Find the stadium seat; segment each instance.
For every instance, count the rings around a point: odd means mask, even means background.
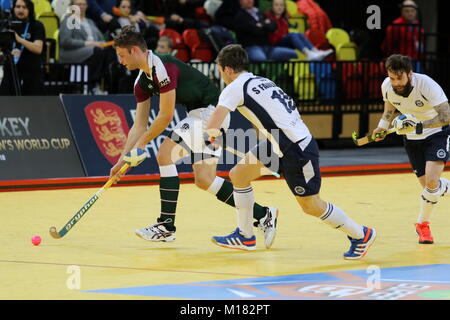
[[[287,64],[288,74],[290,76],[294,79],[294,90],[299,100],[311,100],[315,99],[315,89],[316,91],[315,76],[310,71],[310,63],[295,59],[291,59],[289,64]]]
[[[299,11],[297,4],[293,1],[291,0],[287,0],[285,1],[286,9],[287,13],[290,18],[301,17],[305,17],[305,15]]]
[[[298,17],[290,17],[288,20],[290,26],[293,26],[289,28],[289,32],[293,32],[304,33],[307,29],[307,21],[306,16],[302,16]]]
[[[358,60],[358,50],[357,45],[353,42],[347,42],[345,43],[339,44],[336,49],[336,58],[337,60],[346,61],[354,61]]]
[[[329,44],[327,39],[325,35],[322,31],[310,29],[308,29],[304,34],[316,48],[321,49],[327,49],[329,48]]]
[[[185,43],[183,40],[182,36],[175,30],[171,29],[162,29],[164,30],[160,30],[159,35],[161,37],[167,37],[171,39],[173,43],[173,49],[175,53],[175,57],[184,62],[188,62],[190,59],[190,49]]]
[[[34,4],[35,10],[35,14],[37,18],[40,14],[53,11],[51,4],[46,0],[32,0],[32,1]]]
[[[181,34],[185,44],[190,48],[191,52],[191,59],[195,60],[199,60],[205,62],[209,62],[213,61],[214,57],[214,51],[212,47],[209,43],[204,42],[200,37],[196,29],[187,29]]]
[[[43,23],[45,29],[46,37],[47,38],[53,38],[55,31],[59,29],[60,22],[58,17],[54,12],[50,11],[51,12],[43,12],[38,15],[37,16],[37,20]]]
[[[345,43],[350,42],[350,37],[348,33],[344,30],[339,28],[331,28],[325,33],[326,38],[331,45],[336,49],[337,49],[338,45]]]
[[[55,40],[55,61],[59,61],[59,29],[55,31],[53,35],[53,39]]]

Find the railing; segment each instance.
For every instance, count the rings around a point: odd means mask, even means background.
[[[359,114],[358,126],[360,135],[368,133],[370,113],[378,113],[383,111],[383,103],[381,93],[381,84],[386,77],[386,73],[383,62],[377,61],[323,61],[317,62],[297,61],[283,62],[268,62],[251,64],[248,70],[257,75],[269,78],[273,81],[295,100],[302,114],[321,114],[332,115],[332,127],[330,139],[338,140],[342,132],[344,114]],[[47,94],[72,93],[87,94],[88,71],[86,66],[79,64],[48,64],[44,66]],[[448,57],[429,56],[425,62],[419,61],[414,62],[415,71],[427,74],[440,84],[444,91],[448,90],[450,82],[450,76],[448,71],[450,61]],[[215,63],[192,63],[192,65],[206,75],[223,90],[224,86]]]

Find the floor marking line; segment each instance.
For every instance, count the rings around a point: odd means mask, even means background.
[[[4,260],[0,260],[0,263],[10,263],[27,264],[50,265],[69,266],[74,265],[82,267],[102,268],[115,269],[137,270],[146,271],[170,272],[185,273],[209,274],[218,275],[236,276],[253,277],[266,277],[265,275],[243,274],[228,273],[216,272],[209,272],[186,270],[175,270],[163,269],[141,268],[133,267],[113,266],[91,265],[87,265],[72,263],[62,263],[44,262],[24,261]]]

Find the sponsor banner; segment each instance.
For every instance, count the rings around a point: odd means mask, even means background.
[[[0,180],[9,180],[77,177],[85,176],[61,103],[58,97],[24,97],[0,97]]]
[[[61,97],[84,166],[88,176],[102,176],[109,175],[110,168],[117,162],[125,145],[127,135],[134,122],[136,111],[136,104],[134,95],[119,95],[97,96],[75,95],[62,95]],[[187,116],[186,109],[180,105],[176,105],[174,119],[166,130],[158,137],[149,143],[146,148],[147,158],[142,164],[130,170],[128,174],[159,174],[156,156],[160,146],[166,137],[180,121]],[[159,97],[152,97],[148,126],[155,120],[159,110]],[[241,116],[232,114],[232,127],[250,129],[250,124]],[[190,156],[177,163],[178,172],[192,172],[192,167],[190,163]],[[231,164],[219,164],[218,171],[228,171],[236,161],[235,157],[228,155],[225,160],[221,159],[220,163],[226,161]]]

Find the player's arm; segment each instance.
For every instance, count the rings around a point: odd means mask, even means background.
[[[160,135],[164,130],[168,127],[172,120],[174,115],[176,98],[176,89],[171,90],[160,94],[160,109],[158,114],[155,119],[151,125],[139,138],[135,144],[133,148],[144,149],[149,142]]]
[[[436,106],[434,106],[434,108],[438,114],[437,115],[437,116],[429,120],[423,121],[422,124],[423,128],[436,128],[444,126],[450,124],[450,106],[447,100],[444,102]]]
[[[146,99],[145,101],[139,102],[137,104],[135,119],[133,124],[128,134],[125,146],[117,163],[111,168],[110,173],[110,178],[116,174],[125,163],[123,160],[123,156],[131,150],[138,140],[146,131],[149,117],[150,107],[150,99]]]
[[[386,101],[384,103],[384,111],[380,120],[376,128],[373,130],[372,135],[377,135],[375,134],[388,130],[392,120],[394,119],[394,114],[395,116],[396,109],[390,102]],[[382,137],[376,138],[376,141],[384,140],[384,136],[380,136]]]
[[[230,111],[231,110],[227,108],[219,105],[215,108],[215,110],[211,116],[206,126],[205,131],[207,133],[208,137],[206,137],[209,141],[213,141],[221,134],[220,129],[220,127]]]

